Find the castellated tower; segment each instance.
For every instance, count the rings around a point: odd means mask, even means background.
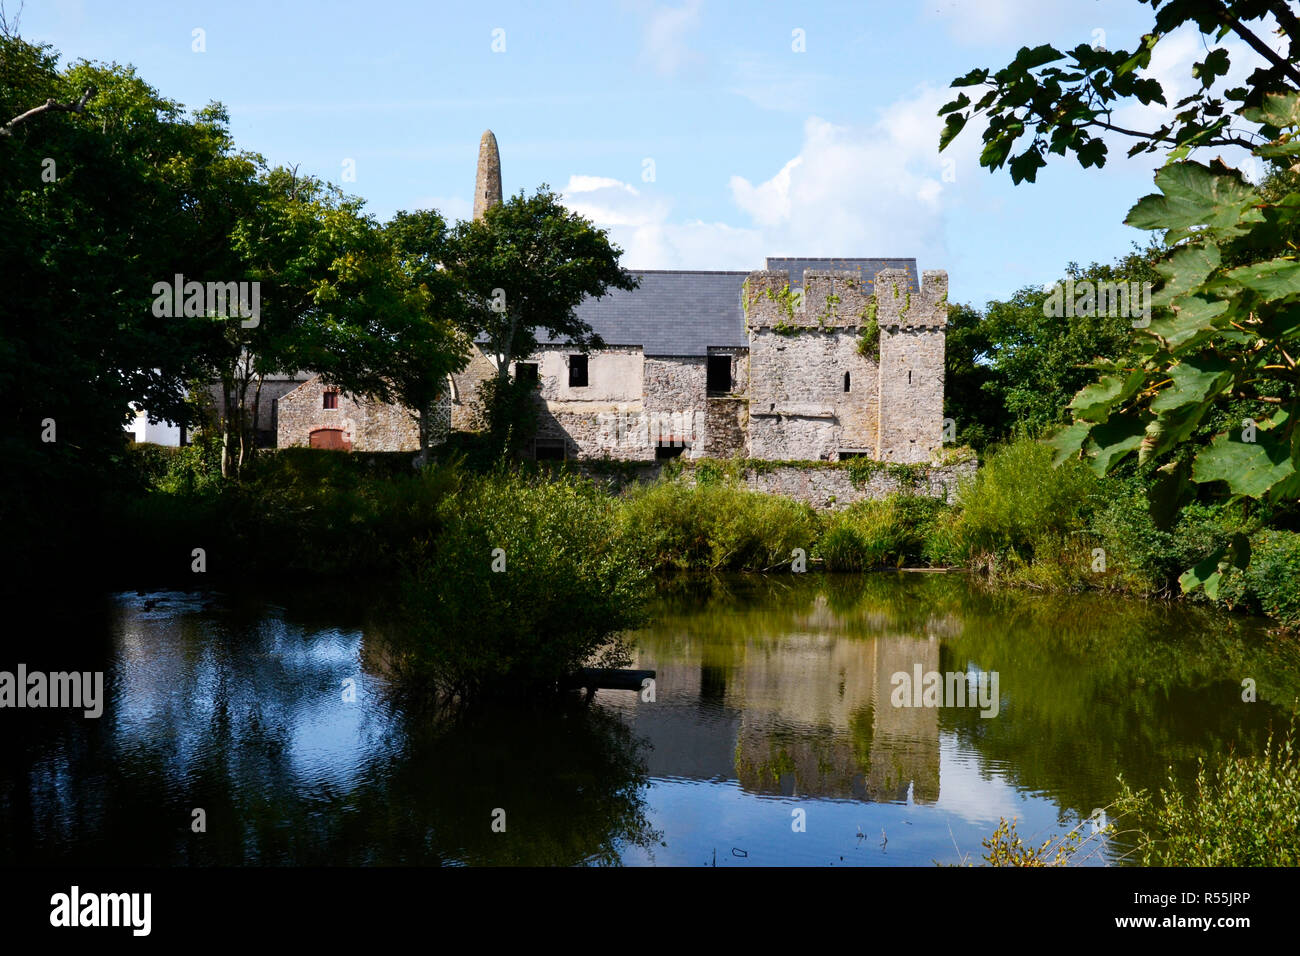
[[[492,130],[486,130],[481,137],[477,168],[473,214],[475,220],[481,219],[489,207],[502,203],[502,186],[500,160],[497,142]]]
[[[855,455],[896,462],[924,462],[941,446],[947,277],[943,271],[927,271],[920,292],[909,291],[908,273],[898,268],[879,271],[872,290],[855,273],[807,270],[803,277],[802,294],[792,292],[788,271],[751,272],[743,293],[749,343],[749,456],[762,459],[837,460]]]
[[[877,459],[904,462],[924,462],[942,445],[948,278],[946,271],[925,270],[920,293],[909,293],[907,274],[901,270],[883,270],[875,280],[876,318],[880,331],[880,426]]]

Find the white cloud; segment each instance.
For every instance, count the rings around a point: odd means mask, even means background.
[[[801,152],[770,179],[755,186],[739,175],[730,181],[734,201],[763,229],[771,244],[785,254],[836,255],[941,256],[946,185],[937,146],[941,122],[935,114],[947,92],[924,89],[913,96],[890,105],[870,127],[845,127],[812,116],[806,121]],[[953,167],[972,163],[979,133],[971,129],[968,141],[951,146]]]
[[[612,178],[574,174],[561,192],[565,206],[609,230],[611,237],[624,249],[624,263],[631,268],[724,268],[747,269],[762,261],[761,236],[757,232],[720,223],[706,223],[702,221],[670,222],[671,203],[663,198],[645,194],[631,185]]]
[[[625,251],[625,263],[634,268],[748,269],[760,267],[767,255],[914,256],[932,264],[944,262],[944,217],[955,186],[945,180],[937,146],[941,121],[935,114],[947,91],[924,88],[884,109],[876,121],[865,127],[840,126],[814,116],[806,120],[798,152],[767,179],[754,184],[738,174],[730,178],[731,198],[745,222],[674,221],[672,201],[618,180],[590,175],[573,175],[563,191],[566,204],[606,228]],[[980,144],[978,129],[971,129],[949,148],[954,168],[973,181]]]
[[[651,226],[664,222],[669,212],[669,205],[661,199],[644,196],[633,186],[612,178],[582,175],[573,175],[561,192],[566,206],[602,226],[637,227]]]
[[[797,156],[786,164],[776,176],[756,187],[740,176],[731,177],[730,185],[735,203],[762,226],[773,226],[789,219],[792,211],[791,196],[791,182],[793,173],[804,161],[803,156]]]

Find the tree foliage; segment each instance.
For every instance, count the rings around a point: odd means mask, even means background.
[[[1230,499],[1257,502],[1259,524],[1293,510],[1300,495],[1297,342],[1300,331],[1300,272],[1294,239],[1300,234],[1300,193],[1295,189],[1294,164],[1300,151],[1300,73],[1296,69],[1300,23],[1287,3],[1145,0],[1155,10],[1155,25],[1135,51],[1109,52],[1082,46],[1071,51],[1069,67],[1047,66],[1065,57],[1053,47],[1022,48],[1013,63],[995,75],[978,69],[955,81],[955,87],[988,86],[978,103],[962,93],[941,112],[948,117],[940,148],[946,146],[974,114],[988,116],[982,165],[995,170],[1009,160],[1013,181],[1032,180],[1046,152],[1075,152],[1082,165],[1104,165],[1107,150],[1095,131],[1109,130],[1136,138],[1132,153],[1168,149],[1166,161],[1154,178],[1158,191],[1142,198],[1129,212],[1126,224],[1156,233],[1162,250],[1153,264],[1159,279],[1153,298],[1154,320],[1134,330],[1130,352],[1097,364],[1101,377],[1079,391],[1069,405],[1074,422],[1052,438],[1058,461],[1082,455],[1099,475],[1133,459],[1151,477],[1150,508],[1168,522],[1197,484],[1223,488]],[[1142,75],[1157,44],[1174,30],[1189,23],[1217,41],[1235,33],[1265,60],[1242,87],[1219,92],[1217,82],[1230,68],[1228,51],[1217,46],[1192,68],[1201,88],[1174,105],[1175,118],[1158,129],[1134,132],[1110,124],[1111,111],[1123,100],[1166,103],[1160,83]],[[1226,573],[1249,566],[1249,527],[1181,577],[1184,591],[1202,587],[1214,598]],[[1240,145],[1274,166],[1274,174],[1258,186],[1218,158],[1205,164],[1190,156],[1196,148]],[[1278,55],[1259,35],[1272,25],[1289,46],[1289,56]],[[1011,158],[1015,143],[1028,134],[1029,146]]]
[[[620,249],[609,241],[606,232],[562,205],[559,196],[544,185],[531,197],[521,193],[489,208],[482,219],[458,224],[456,235],[459,258],[448,266],[462,282],[469,306],[465,329],[477,339],[483,340],[496,361],[500,378],[507,377],[510,362],[536,351],[539,333],[579,348],[597,348],[604,344],[587,323],[577,317],[576,308],[587,297],[601,298],[612,289],[636,289],[638,280],[619,266]]]
[[[1034,181],[1048,154],[1074,154],[1082,167],[1104,166],[1109,150],[1102,134],[1108,132],[1135,139],[1128,155],[1179,147],[1254,146],[1271,138],[1268,121],[1254,117],[1270,95],[1300,88],[1300,21],[1286,0],[1141,0],[1154,11],[1153,28],[1130,49],[1108,50],[1099,45],[1079,44],[1066,52],[1049,44],[1021,48],[1012,62],[1000,70],[974,69],[951,84],[962,91],[939,111],[946,118],[940,141],[941,151],[976,117],[986,120],[980,164],[992,170],[1008,166],[1013,182]],[[1160,82],[1142,71],[1149,69],[1154,51],[1172,32],[1189,23],[1217,42],[1233,33],[1266,61],[1240,86],[1220,91],[1218,81],[1229,73],[1230,53],[1223,47],[1212,48],[1192,69],[1200,88],[1171,105]],[[1114,124],[1114,110],[1132,101],[1170,106],[1177,111],[1169,122],[1150,130],[1134,130]],[[1275,52],[1264,38],[1272,27],[1290,44],[1286,56]],[[964,90],[979,94],[974,101]]]

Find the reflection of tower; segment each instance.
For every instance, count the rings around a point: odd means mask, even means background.
[[[502,203],[502,186],[500,161],[497,143],[492,130],[486,130],[481,137],[478,159],[473,214],[475,220],[481,220],[489,207]]]
[[[898,672],[913,675],[915,665],[920,664],[922,672],[937,671],[939,664],[939,644],[937,640],[882,636],[875,639],[875,672],[874,727],[867,787],[873,798],[904,799],[910,782],[915,803],[929,803],[937,801],[939,794],[939,709],[934,707],[895,707],[890,699],[893,692],[892,675]]]
[[[701,663],[700,668],[700,679],[699,702],[701,706],[721,706],[725,701],[727,689],[727,670],[722,667]]]
[[[871,642],[839,639],[820,620],[830,612],[820,600],[814,612],[800,617],[797,626],[810,625],[808,630],[785,633],[778,648],[748,648],[732,687],[743,693],[743,710],[735,757],[735,775],[744,789],[750,792],[818,797],[863,799],[869,796],[851,730],[856,715],[870,709],[874,687]]]

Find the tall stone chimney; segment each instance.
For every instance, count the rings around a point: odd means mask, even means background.
[[[482,219],[487,209],[502,202],[502,188],[500,162],[497,143],[492,130],[486,130],[481,137],[478,159],[473,214],[475,220]]]

